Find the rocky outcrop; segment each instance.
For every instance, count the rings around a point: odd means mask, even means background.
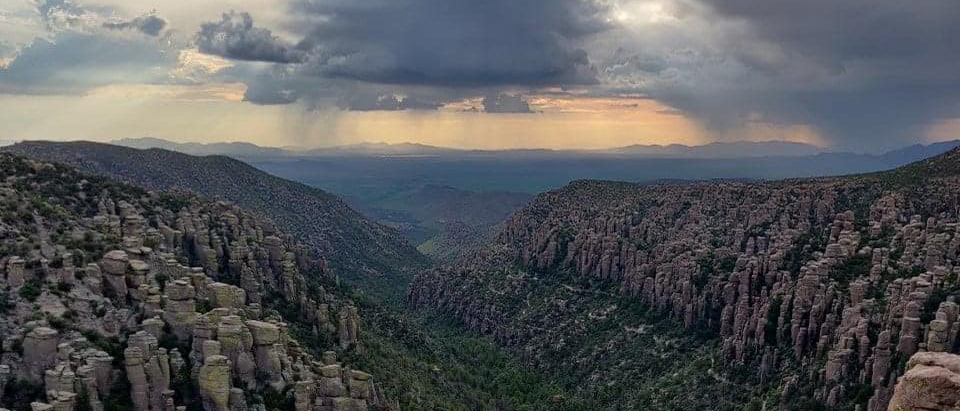
[[[191,341],[193,329],[197,317],[195,296],[196,294],[195,288],[185,279],[176,279],[166,286],[163,319],[180,341]]]
[[[110,407],[127,406],[137,411],[175,411],[184,407],[216,411],[262,410],[263,397],[269,391],[308,400],[308,409],[365,409],[376,405],[389,406],[368,374],[347,369],[336,376],[344,388],[339,392],[320,392],[323,365],[316,350],[353,350],[359,339],[359,315],[351,303],[323,288],[337,284],[322,262],[306,255],[305,249],[267,221],[226,202],[211,202],[185,195],[149,192],[102,179],[88,178],[71,169],[0,154],[0,208],[30,217],[17,219],[25,224],[0,234],[0,248],[25,253],[0,259],[0,287],[18,290],[7,294],[0,329],[4,337],[0,368],[0,387],[14,376],[41,387],[43,394],[32,403],[33,409],[110,411]],[[316,341],[330,341],[330,347],[314,341],[309,347],[291,335],[290,328]],[[280,313],[293,310],[296,322],[288,324]],[[30,199],[52,197],[45,209]],[[340,318],[339,330],[330,320]],[[308,288],[307,273],[314,277]]]
[[[960,356],[942,353],[923,352],[915,355],[907,362],[905,374],[898,379],[893,395],[888,407],[888,411],[898,411],[955,410],[960,404]]]
[[[359,328],[359,316],[356,307],[352,306],[348,306],[341,310],[339,318],[338,329],[339,340],[341,348],[347,348],[351,346],[355,346],[358,342]]]
[[[59,333],[55,330],[41,326],[33,329],[26,334],[23,343],[23,363],[26,368],[26,372],[23,377],[36,381],[41,381],[44,375],[44,371],[56,363],[56,355],[59,342]]]

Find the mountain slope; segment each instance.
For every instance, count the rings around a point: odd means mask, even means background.
[[[188,411],[200,411],[211,396],[202,393],[207,388],[245,389],[228,399],[232,409],[243,409],[237,398],[243,398],[252,410],[292,410],[296,399],[316,399],[319,409],[377,409],[462,411],[520,409],[571,411],[582,409],[578,401],[526,366],[521,366],[490,341],[474,334],[405,312],[363,293],[344,295],[358,289],[337,283],[322,261],[308,258],[311,250],[276,228],[275,223],[230,204],[171,192],[151,192],[93,175],[84,175],[64,165],[39,163],[0,152],[0,329],[14,348],[4,350],[0,373],[0,406],[19,411],[31,410],[30,401],[47,401],[62,409],[88,409],[129,410],[137,400],[131,393],[147,392],[152,405],[170,388],[176,405],[186,405]],[[38,357],[56,358],[56,342],[63,342],[84,355],[78,364],[51,364],[50,372],[71,371],[82,384],[68,393],[47,394],[42,382],[24,377]],[[211,350],[200,336],[212,335],[232,367],[220,385],[206,385],[193,378],[222,368],[203,368],[203,353]],[[267,361],[275,353],[256,342],[274,327],[244,320],[282,321],[281,370],[287,384],[279,385]],[[98,361],[101,348],[112,356],[115,380],[98,384],[95,392],[82,372],[88,363]],[[138,367],[124,368],[124,347],[138,347],[148,368],[146,384]],[[197,338],[179,340],[176,334],[191,333],[190,321],[197,319]],[[219,174],[203,162],[195,170],[198,176]],[[169,356],[170,378],[148,367],[166,364]],[[127,298],[116,298],[115,284],[126,283]],[[160,168],[152,178],[181,178]],[[43,336],[56,335],[56,340],[28,337],[36,327]],[[44,351],[16,348],[40,344]],[[375,373],[375,381],[353,367]],[[129,272],[128,282],[117,274]]]
[[[371,221],[354,211],[338,198],[321,190],[272,176],[231,158],[220,156],[196,157],[160,149],[140,150],[104,144],[87,142],[56,143],[52,142],[21,142],[4,150],[35,158],[72,165],[86,171],[103,174],[152,189],[185,189],[207,196],[231,201],[251,211],[273,219],[279,226],[327,259],[336,273],[345,279],[353,281],[375,281],[381,287],[397,289],[405,285],[409,269],[423,267],[427,260],[393,230]]]
[[[172,410],[182,406],[191,411],[241,409],[277,410],[304,409],[314,403],[346,409],[393,409],[372,377],[337,360],[338,353],[356,356],[359,328],[356,305],[332,292],[337,285],[299,245],[269,222],[230,204],[174,193],[151,192],[67,167],[0,153],[0,269],[0,332],[5,340],[0,373],[0,406],[15,410]]]
[[[594,398],[592,409],[847,409],[884,410],[908,358],[919,350],[956,352],[960,290],[960,176],[960,149],[888,172],[841,177],[752,183],[716,181],[677,185],[647,185],[583,180],[539,196],[507,222],[497,239],[452,265],[419,274],[408,293],[412,305],[440,310],[509,347],[549,375],[567,379],[566,387],[584,398]]]

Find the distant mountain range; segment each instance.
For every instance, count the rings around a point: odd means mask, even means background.
[[[784,141],[764,141],[760,142],[736,141],[734,142],[717,142],[696,146],[690,146],[678,144],[662,145],[634,145],[606,150],[597,150],[593,152],[621,155],[652,157],[694,158],[734,158],[780,156],[805,156],[814,155],[822,152],[822,148],[809,144]]]
[[[515,149],[495,150],[475,150],[440,147],[414,143],[362,143],[314,149],[264,147],[242,142],[208,143],[179,143],[161,139],[147,137],[115,140],[113,144],[141,149],[160,148],[195,155],[212,155],[216,154],[249,157],[270,157],[285,156],[308,157],[345,156],[497,156],[624,156],[670,158],[728,158],[782,156],[805,156],[819,154],[823,149],[810,144],[782,141],[751,142],[747,141],[717,142],[696,146],[678,144],[662,145],[634,145],[608,149],[586,150]]]
[[[179,152],[192,155],[219,155],[242,156],[264,156],[283,155],[285,150],[280,148],[264,147],[244,142],[191,143],[181,143],[155,138],[146,137],[142,138],[126,138],[112,141],[111,144],[139,149],[157,148]]]
[[[775,179],[849,174],[887,170],[942,153],[960,145],[960,140],[913,145],[881,154],[863,154],[840,152],[823,152],[810,145],[786,142],[725,142],[692,147],[680,145],[656,146],[634,146],[605,150],[562,151],[558,150],[504,150],[498,151],[462,150],[414,144],[362,144],[310,150],[287,148],[265,148],[245,143],[184,144],[155,139],[126,139],[116,143],[140,147],[161,146],[170,150],[200,155],[216,153],[239,159],[271,174],[317,187],[373,206],[386,197],[426,185],[447,186],[463,190],[536,193],[558,187],[579,179],[592,179],[646,182],[665,180],[740,179]]]
[[[878,155],[843,152],[830,152],[812,144],[784,141],[745,141],[717,142],[692,146],[679,144],[661,145],[635,145],[606,149],[584,150],[518,149],[492,150],[475,150],[440,147],[414,143],[363,143],[311,149],[292,147],[265,147],[243,142],[193,143],[179,143],[162,139],[145,137],[114,140],[112,144],[141,149],[160,148],[195,155],[224,155],[247,158],[371,156],[381,157],[436,156],[486,156],[547,158],[554,157],[611,157],[718,159],[773,157],[846,156],[859,158],[900,159],[909,162],[939,154],[960,145],[960,139],[928,144],[916,144]]]

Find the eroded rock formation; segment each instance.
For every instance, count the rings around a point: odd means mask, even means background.
[[[0,328],[5,341],[0,368],[0,388],[19,377],[45,394],[32,400],[31,408],[69,411],[80,405],[96,411],[110,411],[110,407],[128,403],[136,411],[175,411],[194,403],[209,411],[264,410],[263,396],[270,392],[302,410],[365,410],[371,407],[391,407],[368,374],[348,369],[330,349],[349,350],[358,346],[359,319],[352,303],[324,290],[324,284],[333,284],[323,261],[309,257],[303,248],[268,222],[228,203],[206,201],[185,195],[150,192],[79,174],[65,167],[0,154],[0,207],[5,213],[0,238],[2,252],[0,282],[8,291]],[[293,327],[314,341],[331,341],[331,346],[305,345],[291,334]],[[343,390],[324,390],[336,380]],[[296,323],[288,323],[280,312],[295,316]]]
[[[956,150],[941,157],[903,169],[875,175],[760,183],[724,182],[651,185],[582,181],[540,196],[508,221],[496,241],[452,266],[423,273],[416,278],[408,296],[414,305],[435,307],[455,315],[466,324],[526,353],[551,352],[579,336],[571,330],[587,329],[570,309],[601,298],[609,303],[585,316],[600,319],[635,300],[692,332],[713,334],[720,340],[721,356],[731,366],[754,368],[759,381],[775,381],[784,399],[791,395],[811,397],[826,407],[876,411],[886,409],[907,358],[919,352],[958,352],[958,296],[960,292],[960,183],[956,167],[960,154]],[[600,351],[599,356],[618,355],[615,348],[592,345],[577,349]],[[622,325],[617,339],[630,340],[633,326]],[[530,295],[545,296],[538,306],[531,306]],[[603,297],[611,287],[617,295]]]

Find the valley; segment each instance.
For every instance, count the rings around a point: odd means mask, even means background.
[[[412,257],[384,264],[381,256],[421,255],[397,239],[394,248],[336,253],[306,244],[342,243],[348,239],[293,223],[298,209],[266,201],[280,194],[327,213],[338,212],[337,224],[401,237],[402,227],[373,223],[327,193],[282,181],[232,160],[85,143],[24,143],[8,148],[11,152],[75,165],[85,170],[158,189],[163,203],[180,204],[197,194],[227,202],[217,207],[252,206],[251,219],[278,212],[289,217],[258,236],[291,226],[296,234],[256,241],[302,241],[291,255],[308,274],[297,287],[276,283],[285,299],[262,300],[318,356],[332,348],[344,362],[372,373],[378,385],[365,407],[391,409],[496,409],[615,410],[623,407],[657,409],[885,409],[909,357],[917,351],[951,351],[955,345],[957,277],[952,269],[957,253],[956,182],[960,175],[958,150],[894,170],[852,176],[758,182],[726,181],[639,184],[582,180],[532,198],[509,193],[473,192],[433,185],[380,197],[379,203],[442,233],[452,221],[487,230],[459,244],[432,243],[436,249],[457,249],[444,256]],[[232,275],[235,237],[202,239],[183,251],[185,262],[202,265],[214,281],[238,281],[247,301],[258,301],[265,286]],[[316,294],[327,313],[339,306],[326,332],[316,326],[316,309],[305,310],[300,292]],[[142,229],[121,224],[121,238],[130,246]],[[146,266],[147,284],[159,282],[152,263]],[[233,189],[240,180],[245,187],[272,186],[266,192]],[[163,212],[146,221],[164,230]],[[53,311],[45,323],[57,323],[64,313]],[[177,252],[177,241],[167,239],[162,247]],[[390,215],[362,209],[383,222]],[[119,328],[120,344],[134,338]],[[272,261],[263,267],[288,267]],[[149,311],[137,315],[146,322]]]
[[[960,411],[960,23],[960,1],[844,0],[1,0],[0,5],[0,411]]]

